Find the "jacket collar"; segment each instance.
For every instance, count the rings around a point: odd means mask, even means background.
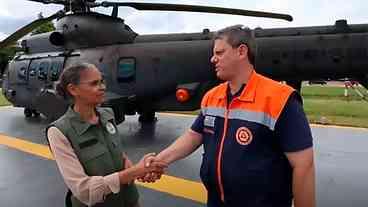
[[[253,70],[249,79],[249,80],[244,88],[242,92],[238,98],[239,100],[247,102],[254,102],[255,98],[257,85],[259,80],[259,75],[255,72],[257,71]],[[229,82],[224,82],[226,83],[222,83],[219,88],[219,96],[217,96],[221,99],[226,99],[227,89],[229,86]]]
[[[238,98],[242,101],[249,102],[254,102],[256,93],[257,86],[259,79],[259,75],[255,72],[257,71],[253,70],[248,82],[247,83],[241,94]]]
[[[72,127],[74,128],[78,135],[81,135],[89,129],[89,127],[93,126],[94,124],[89,123],[83,120],[79,113],[78,113],[73,110],[73,106],[70,106],[65,114],[66,118],[68,118],[70,121]],[[114,119],[114,118],[111,114],[104,112],[104,110],[98,107],[96,109],[97,114],[99,117],[99,121],[102,126],[106,126],[106,124],[110,121]]]

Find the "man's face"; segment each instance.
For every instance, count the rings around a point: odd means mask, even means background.
[[[238,48],[232,48],[232,46],[231,45],[227,43],[226,38],[222,39],[219,39],[215,40],[213,51],[213,55],[211,59],[211,63],[213,63],[215,67],[217,77],[222,80],[226,80],[228,81],[233,79],[235,78],[237,74],[237,70],[240,58]]]

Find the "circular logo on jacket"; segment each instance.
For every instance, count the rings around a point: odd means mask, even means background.
[[[253,137],[251,131],[246,127],[242,127],[238,128],[238,129],[236,133],[236,138],[237,142],[241,145],[247,145],[251,142]]]
[[[115,134],[116,132],[115,126],[110,122],[109,121],[106,125],[106,130],[111,134]]]

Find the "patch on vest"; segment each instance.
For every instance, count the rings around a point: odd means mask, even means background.
[[[116,133],[116,129],[114,125],[110,122],[109,121],[106,125],[106,130],[111,134],[115,134]]]
[[[210,127],[214,127],[215,125],[215,121],[216,117],[212,116],[210,116],[206,115],[204,121],[204,126]]]
[[[236,138],[237,142],[241,145],[246,145],[250,144],[253,138],[253,136],[250,130],[246,127],[240,127],[236,132]]]

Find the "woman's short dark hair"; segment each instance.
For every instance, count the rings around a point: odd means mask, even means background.
[[[59,78],[59,80],[57,84],[56,85],[56,91],[57,95],[58,95],[64,99],[68,100],[73,98],[73,97],[69,92],[66,87],[70,84],[78,85],[80,82],[80,76],[81,72],[86,70],[88,69],[95,68],[95,65],[87,63],[78,63],[73,65],[72,65],[64,69]]]
[[[214,40],[221,39],[226,40],[228,44],[229,44],[234,48],[236,48],[243,44],[247,45],[248,49],[248,58],[250,63],[254,65],[255,60],[254,53],[253,53],[255,49],[254,47],[255,43],[254,36],[252,30],[246,27],[243,27],[243,25],[235,25],[233,26],[227,27],[218,31],[215,33],[213,38]]]

